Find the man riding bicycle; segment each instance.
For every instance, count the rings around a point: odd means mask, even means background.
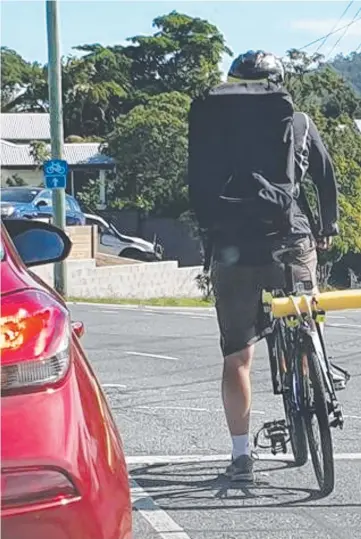
[[[190,117],[189,156],[190,199],[204,235],[207,239],[207,250],[211,260],[210,266],[224,363],[222,386],[222,395],[227,423],[232,439],[232,460],[225,473],[233,480],[253,481],[253,462],[250,452],[249,435],[251,403],[251,390],[250,373],[255,343],[267,335],[269,328],[264,325],[260,313],[261,290],[283,288],[285,283],[283,271],[272,259],[272,252],[282,246],[296,247],[291,259],[294,281],[302,284],[309,293],[317,290],[317,249],[330,249],[333,236],[338,234],[338,210],[337,189],[332,162],[314,123],[305,113],[294,112],[291,121],[293,136],[288,133],[279,142],[280,153],[263,157],[260,152],[268,152],[268,147],[262,146],[262,141],[268,140],[267,145],[273,144],[279,125],[285,125],[283,118],[290,119],[283,111],[282,122],[274,123],[275,127],[265,125],[276,115],[266,106],[276,108],[274,95],[281,93],[284,100],[286,91],[283,87],[285,75],[282,62],[271,53],[249,51],[235,59],[229,71],[227,83],[216,87],[213,95],[196,99],[191,106],[207,110],[209,125],[201,132],[197,122],[201,112]],[[250,210],[236,194],[240,182],[225,196],[218,197],[228,203],[229,213],[240,203],[243,214],[248,216],[241,226],[213,224],[209,216],[219,211],[219,201],[213,202],[210,197],[214,193],[220,194],[217,174],[227,176],[213,155],[216,151],[216,137],[224,139],[238,130],[243,118],[246,125],[241,142],[229,151],[230,141],[222,151],[232,163],[227,172],[228,183],[236,176],[242,178],[242,162],[252,173],[252,177],[269,186],[262,176],[264,170],[272,171],[264,178],[269,179],[283,157],[282,151],[286,138],[292,142],[293,163],[296,187],[309,174],[317,188],[322,228],[318,237],[314,238],[306,210],[301,204],[297,187],[292,192],[292,227],[287,234],[275,231],[258,234],[255,212]],[[237,103],[244,103],[237,95],[240,86],[244,95],[248,92],[246,105],[237,119]],[[336,387],[343,388],[346,382],[337,373],[333,373]],[[197,157],[196,151],[212,164],[207,170]],[[238,168],[238,149],[246,148]],[[253,187],[249,186],[247,193],[249,206],[252,202],[250,193]],[[258,196],[273,196],[265,194],[265,189],[258,189]],[[196,145],[201,146],[203,136],[205,149],[196,150]],[[263,93],[268,96],[262,101],[255,99]],[[211,195],[202,194],[201,188],[208,191]],[[262,123],[261,110],[264,115],[264,129]],[[230,109],[227,121],[222,121]],[[212,180],[216,186],[212,191]],[[214,128],[214,135],[208,134]],[[270,134],[266,139],[267,128]]]

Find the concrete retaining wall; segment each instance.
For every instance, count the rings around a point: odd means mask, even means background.
[[[178,263],[173,261],[154,263],[131,264],[123,266],[110,266],[96,267],[95,260],[67,260],[68,296],[83,298],[134,298],[145,299],[159,297],[198,297],[202,295],[195,281],[195,277],[201,272],[202,267],[198,266],[179,268]],[[53,265],[36,267],[32,271],[53,287]]]

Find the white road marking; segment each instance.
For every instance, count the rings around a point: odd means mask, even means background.
[[[344,418],[347,419],[360,419],[361,421],[361,416],[353,415],[344,415]]]
[[[80,302],[66,302],[67,305],[71,305],[90,306],[97,308],[101,307],[108,308],[123,310],[148,310],[150,309],[155,311],[162,310],[160,311],[168,310],[178,314],[183,314],[188,311],[189,312],[207,312],[211,313],[215,311],[213,307],[188,307],[172,306],[168,306],[133,304],[124,304],[110,303],[98,302],[100,303],[92,302]]]
[[[159,536],[162,539],[191,539],[189,535],[168,515],[136,481],[132,480],[130,481],[131,491],[131,495],[133,506],[151,526]]]
[[[219,412],[224,412],[223,408],[212,408],[214,409],[206,408],[193,407],[171,406],[152,406],[138,405],[134,405],[134,408],[140,409],[151,410],[173,410],[186,411],[201,412],[205,412],[212,413],[216,411]],[[252,410],[252,414],[259,415],[265,415],[265,412],[256,410]]]
[[[343,316],[331,315],[327,315],[327,318],[338,319],[347,319],[347,317]]]
[[[326,326],[330,327],[343,328],[350,328],[361,329],[361,325],[359,324],[348,324],[340,323],[342,324],[335,323],[331,323],[327,324],[326,322]]]
[[[127,465],[142,465],[171,464],[215,462],[227,462],[230,458],[230,452],[229,454],[217,455],[153,455],[147,456],[143,455],[126,457]],[[274,456],[272,454],[260,453],[256,459],[262,461],[274,461],[278,462],[293,461],[294,459],[293,454],[278,454]],[[335,461],[352,461],[361,460],[361,453],[337,453],[333,455]]]
[[[126,389],[127,387],[126,385],[114,383],[104,383],[106,384],[101,384],[103,388],[115,388]]]
[[[136,356],[147,357],[151,358],[168,360],[179,361],[179,358],[171,357],[173,356],[168,356],[153,354],[140,352],[132,351],[125,351],[124,353],[128,355]]]

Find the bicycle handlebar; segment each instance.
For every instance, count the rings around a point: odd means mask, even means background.
[[[355,290],[345,290],[320,293],[312,296],[316,303],[317,309],[324,311],[335,311],[351,309],[361,309],[361,289]],[[274,298],[272,301],[272,313],[275,318],[280,318],[291,315],[296,315],[297,313],[294,304],[290,297],[284,298]],[[302,313],[307,313],[308,311],[307,300],[303,296],[297,297],[292,298]]]

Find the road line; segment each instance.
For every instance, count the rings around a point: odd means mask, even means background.
[[[230,460],[230,452],[229,454],[217,455],[153,455],[147,456],[143,455],[126,457],[126,461],[128,465],[142,465],[171,464],[217,462],[224,462]],[[260,453],[255,460],[266,461],[287,462],[295,460],[292,454],[278,454],[274,456],[272,454]],[[333,455],[335,461],[352,461],[361,460],[361,453],[337,453]]]
[[[347,419],[360,419],[361,421],[361,416],[353,415],[344,415],[344,418]]]
[[[224,412],[224,408],[212,408],[214,409],[206,408],[193,407],[171,406],[156,406],[134,405],[134,408],[140,409],[151,410],[176,410],[183,411],[206,412],[211,413],[216,412]],[[265,412],[256,410],[252,410],[251,414],[260,415],[265,415]]]
[[[335,323],[331,323],[327,324],[326,322],[326,326],[330,327],[343,328],[350,328],[361,329],[361,325],[359,323],[358,325],[354,324],[345,324],[343,323],[339,324]]]
[[[103,388],[113,388],[111,387],[125,389],[128,387],[126,385],[114,383],[104,383],[106,384],[101,384]]]
[[[179,358],[171,357],[173,356],[168,356],[153,354],[140,352],[132,351],[125,351],[124,353],[128,355],[146,357],[158,359],[170,360],[175,361],[179,361]]]
[[[191,539],[189,535],[168,515],[136,481],[132,480],[130,481],[131,491],[131,497],[133,506],[151,526],[159,536],[162,539]]]

